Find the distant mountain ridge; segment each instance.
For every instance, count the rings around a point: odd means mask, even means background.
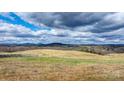
[[[18,44],[16,43],[8,44],[10,43],[6,43],[4,44],[0,44],[1,47],[2,45],[5,46],[62,46],[66,45],[71,46],[124,46],[124,44],[71,44],[57,43],[50,43],[46,44],[40,43],[34,44],[36,43],[22,43]]]
[[[38,49],[42,49],[46,48],[53,49],[68,50],[74,50],[88,52],[102,55],[114,53],[124,53],[124,44],[67,44],[57,43],[43,44],[39,43],[39,44],[26,43],[24,44],[0,44],[0,51],[3,52],[7,52],[22,51],[27,50]]]

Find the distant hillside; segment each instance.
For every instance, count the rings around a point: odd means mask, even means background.
[[[93,53],[99,54],[103,55],[113,53],[124,53],[124,45],[115,45],[109,44],[111,45],[91,45],[79,46],[80,51],[83,51]]]
[[[88,52],[92,53],[99,54],[103,55],[113,53],[124,53],[124,45],[122,44],[116,45],[112,44],[100,45],[81,45],[65,44],[58,43],[44,44],[31,44],[25,43],[27,44],[8,44],[0,45],[0,51],[3,52],[7,52],[22,51],[26,50],[39,49],[45,48],[48,49],[46,48],[50,49],[65,50],[75,50]]]

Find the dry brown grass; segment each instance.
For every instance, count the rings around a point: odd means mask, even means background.
[[[95,54],[84,52],[77,51],[73,50],[75,51],[71,50],[62,50],[48,49],[37,49],[35,50],[29,50],[25,51],[17,52],[16,53],[28,55],[39,56],[45,56],[49,57],[47,56],[52,57],[63,57],[66,58],[64,57],[68,58],[66,57],[77,58],[83,58],[98,57],[102,57],[102,56]]]
[[[89,64],[75,65],[66,65],[59,63],[54,64],[50,64],[45,62],[40,63],[38,62],[0,62],[0,80],[124,80],[124,65],[114,64]]]

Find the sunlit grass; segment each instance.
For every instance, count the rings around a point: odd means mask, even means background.
[[[18,52],[14,52],[10,53],[6,52],[1,52],[0,54],[10,54],[14,55],[15,54],[20,54],[25,56],[23,57],[16,57],[0,59],[1,60],[9,60],[14,61],[18,60],[16,61],[21,61],[26,62],[24,61],[31,62],[29,61],[34,62],[44,62],[57,63],[58,61],[58,63],[62,62],[60,63],[71,64],[79,64],[83,63],[81,64],[85,63],[88,64],[95,63],[93,64],[98,63],[124,63],[124,54],[117,54],[101,55],[95,54],[83,52],[78,51],[62,50],[45,49],[37,49],[35,50],[30,50]]]

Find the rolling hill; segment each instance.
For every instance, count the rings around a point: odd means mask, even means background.
[[[0,80],[124,80],[124,53],[120,53],[123,51],[117,53],[114,51],[123,48],[123,46],[96,46],[97,45],[90,46],[84,45],[86,46],[70,46],[62,45],[56,46],[56,44],[53,45],[55,46],[33,46],[16,45],[12,46],[1,46],[0,59]],[[103,50],[108,52],[102,55],[103,51]]]

